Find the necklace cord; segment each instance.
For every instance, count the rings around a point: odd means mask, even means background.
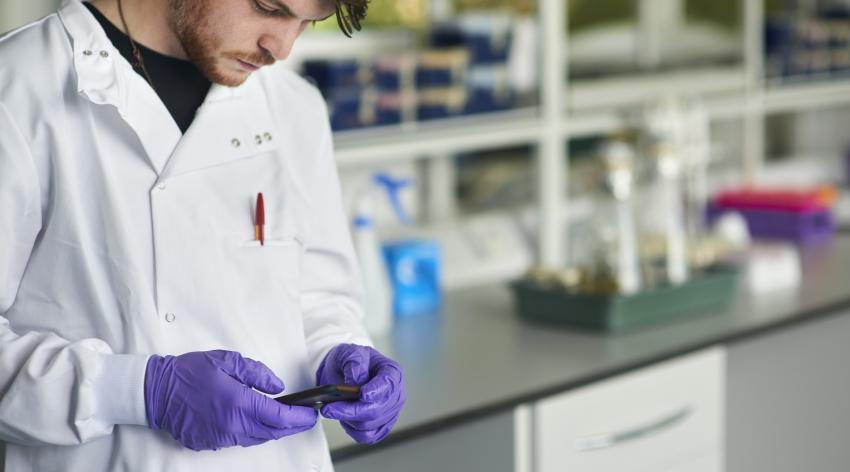
[[[117,0],[118,8],[121,21],[132,48],[132,53],[135,60],[133,67],[141,70],[145,78],[151,87],[155,89],[153,82],[146,68],[141,52],[133,39],[126,21],[122,4],[122,0]]]

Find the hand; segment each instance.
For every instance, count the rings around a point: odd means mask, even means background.
[[[359,401],[330,403],[321,408],[321,414],[327,418],[339,420],[344,430],[356,441],[363,444],[374,444],[386,437],[396,422],[406,399],[402,370],[398,363],[384,356],[373,348],[351,344],[342,344],[337,346],[328,353],[317,371],[317,384],[352,384],[361,386],[361,397]]]
[[[238,352],[218,350],[203,352],[192,352],[178,356],[153,356],[149,359],[145,376],[145,402],[149,428],[166,430],[185,447],[198,451],[211,450],[238,445],[245,447],[261,444],[267,441],[309,430],[317,422],[317,414],[312,408],[283,405],[251,388],[270,394],[280,393],[284,387],[283,382],[267,367],[261,363],[241,356]]]

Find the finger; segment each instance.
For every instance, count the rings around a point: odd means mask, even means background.
[[[276,428],[259,423],[253,423],[245,429],[248,436],[266,441],[271,440],[276,440],[286,436],[297,434],[308,430],[312,428],[312,426],[302,426],[287,428]]]
[[[398,396],[395,396],[386,403],[380,404],[357,402],[339,402],[327,405],[322,408],[321,413],[326,418],[354,423],[361,425],[358,429],[372,429],[376,426],[386,422],[390,418],[398,416],[404,404],[404,399]]]
[[[369,421],[377,419],[384,415],[384,410],[380,404],[358,402],[336,402],[322,407],[321,412],[324,417],[341,421]]]
[[[247,385],[264,393],[273,394],[281,393],[284,389],[284,383],[280,378],[275,375],[273,371],[264,364],[249,358],[242,358],[238,365],[242,369],[236,373],[238,379]]]
[[[238,438],[238,445],[242,447],[250,447],[258,445],[265,443],[269,441],[269,439],[250,436],[251,435],[240,435]]]
[[[403,380],[401,370],[393,363],[387,363],[380,366],[373,378],[361,387],[360,397],[363,402],[372,403],[380,403],[385,402],[388,397],[398,391],[403,391]]]
[[[376,419],[367,421],[356,421],[356,420],[340,422],[340,424],[343,424],[356,431],[367,432],[376,430],[396,418],[395,414],[388,413]]]
[[[397,418],[394,419],[374,430],[370,431],[359,431],[353,428],[349,425],[345,423],[341,423],[343,428],[349,436],[359,443],[369,445],[374,444],[384,439],[390,432],[396,422]]]
[[[337,369],[342,375],[345,383],[356,385],[362,385],[369,379],[370,355],[369,349],[360,349],[358,345],[340,345],[334,352]]]
[[[262,363],[243,356],[237,352],[229,351],[213,351],[221,354],[217,356],[219,362],[218,366],[229,375],[246,385],[256,389],[265,393],[274,394],[282,392],[284,388],[284,384],[282,380],[275,375],[267,366]]]
[[[307,427],[308,429],[313,427],[317,421],[318,415],[316,411],[312,408],[300,406],[292,406],[283,404],[263,395],[253,392],[249,392],[250,396],[250,405],[253,411],[254,417],[259,423],[278,429],[295,428]]]
[[[194,451],[216,450],[225,447],[229,447],[236,444],[235,439],[228,435],[221,435],[209,436],[197,432],[183,434],[175,438],[183,446]]]

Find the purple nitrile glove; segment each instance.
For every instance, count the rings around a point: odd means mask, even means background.
[[[348,344],[341,344],[332,349],[322,362],[317,372],[317,384],[352,384],[361,386],[361,397],[358,401],[330,403],[322,407],[321,414],[327,418],[339,420],[344,430],[356,441],[363,444],[374,444],[386,437],[396,422],[406,399],[402,370],[399,364],[370,347]]]
[[[150,428],[166,430],[185,447],[198,451],[211,450],[238,445],[248,447],[311,429],[317,421],[317,413],[311,408],[284,405],[252,389],[271,394],[282,392],[284,384],[266,365],[231,351],[217,350],[202,352],[192,352],[177,356],[151,356],[148,360],[144,387],[147,419]]]

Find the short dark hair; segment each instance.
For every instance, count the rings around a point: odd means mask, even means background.
[[[350,38],[354,31],[360,31],[362,27],[360,22],[365,19],[367,13],[369,0],[336,0],[336,16],[339,27],[346,36]]]

